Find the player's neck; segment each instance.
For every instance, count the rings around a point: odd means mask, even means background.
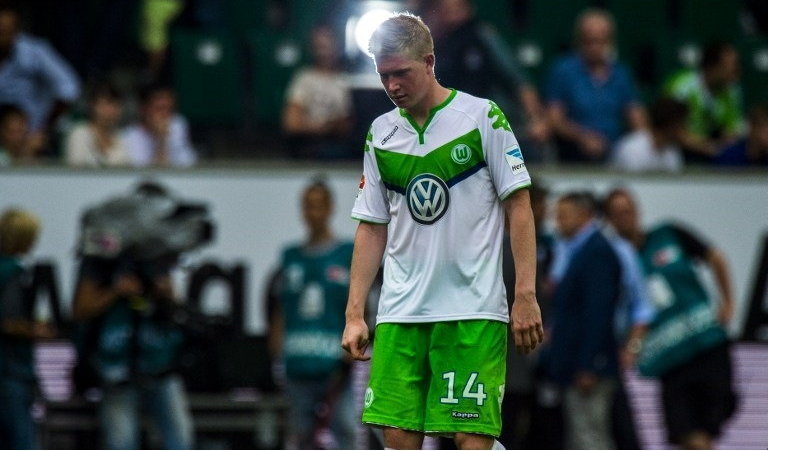
[[[451,90],[444,87],[435,81],[427,96],[422,99],[415,107],[406,110],[413,119],[421,126],[426,123],[431,110],[446,101],[451,94]]]
[[[333,236],[330,230],[326,229],[322,230],[313,232],[309,235],[307,243],[312,246],[324,244],[332,240]]]

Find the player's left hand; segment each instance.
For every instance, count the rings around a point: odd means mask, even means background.
[[[511,326],[516,348],[520,354],[527,354],[536,348],[544,339],[544,333],[540,308],[537,302],[536,297],[533,293],[522,293],[516,295],[511,314]]]
[[[364,361],[371,359],[365,354],[369,343],[369,330],[365,320],[355,320],[347,321],[343,334],[341,347],[351,355],[355,360]]]

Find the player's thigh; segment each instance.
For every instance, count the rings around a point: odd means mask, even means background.
[[[448,433],[463,432],[499,436],[501,428],[501,405],[505,387],[507,340],[507,324],[489,320],[465,320],[459,321],[436,323],[432,334],[429,352],[432,375],[431,385],[429,390],[426,423],[426,431]]]
[[[424,424],[426,400],[430,378],[430,371],[426,352],[432,327],[430,323],[412,324],[382,323],[377,326],[372,357],[370,380],[365,392],[363,422],[381,426],[386,426],[422,432]]]

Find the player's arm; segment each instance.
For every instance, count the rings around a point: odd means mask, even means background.
[[[529,191],[525,189],[519,189],[504,200],[504,205],[509,223],[510,239],[515,269],[515,298],[511,313],[511,325],[516,347],[520,353],[527,353],[534,349],[543,340],[544,336],[541,314],[536,298],[535,280],[536,268],[536,250],[535,225],[529,197]]]
[[[355,235],[348,300],[345,315],[345,327],[342,340],[342,348],[348,352],[357,360],[370,360],[364,353],[369,340],[369,330],[364,317],[366,303],[370,289],[378,271],[385,250],[387,239],[387,225],[360,222]]]
[[[677,234],[683,248],[691,257],[701,260],[708,264],[713,274],[721,299],[721,303],[718,312],[718,319],[724,326],[728,325],[733,315],[734,304],[732,287],[730,274],[726,260],[722,251],[708,244],[686,228],[680,225],[674,223],[673,230]]]

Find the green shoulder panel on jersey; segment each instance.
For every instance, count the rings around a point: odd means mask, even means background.
[[[363,150],[365,152],[369,152],[370,150],[370,142],[371,144],[373,138],[372,127],[368,130],[368,131]]]
[[[497,129],[501,128],[507,131],[511,132],[511,127],[505,115],[497,104],[489,99],[490,109],[487,116],[489,118],[494,118],[492,123],[492,127],[497,130]]]
[[[460,180],[486,165],[481,140],[481,134],[477,128],[435,149],[423,156],[408,155],[374,147],[380,175],[387,187],[403,192],[411,180],[420,174],[429,173],[438,176],[451,186]]]

